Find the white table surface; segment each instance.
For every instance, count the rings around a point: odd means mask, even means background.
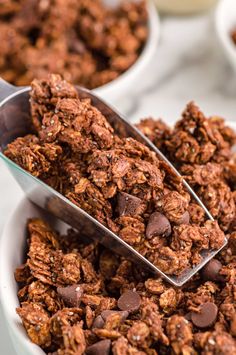
[[[193,100],[208,114],[218,114],[230,120],[236,120],[236,76],[232,71],[218,46],[214,26],[214,12],[194,17],[166,17],[162,19],[161,39],[154,59],[145,75],[140,80],[139,94],[135,97],[131,93],[129,105],[126,105],[126,115],[134,122],[140,118],[149,116],[160,117],[171,123],[177,119],[188,101]],[[2,162],[0,162],[0,230],[2,229],[6,220],[22,196],[22,192],[6,169]],[[15,355],[8,335],[6,331],[0,307],[0,355]]]

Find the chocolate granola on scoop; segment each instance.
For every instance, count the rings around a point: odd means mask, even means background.
[[[59,191],[75,204],[83,209],[109,228],[164,272],[170,275],[179,275],[187,269],[201,262],[201,251],[208,249],[218,249],[223,245],[225,236],[216,222],[208,220],[203,216],[202,222],[196,223],[190,219],[189,205],[194,202],[181,184],[167,169],[165,163],[159,160],[155,153],[145,146],[132,138],[122,138],[117,135],[102,113],[92,105],[89,99],[80,99],[75,88],[57,75],[51,75],[46,79],[32,81],[31,102],[32,121],[36,131],[36,135],[29,135],[17,139],[8,145],[4,154],[25,169]]]
[[[200,114],[197,107],[191,103],[184,115],[173,131],[153,120],[152,126],[156,127],[152,137],[154,141],[156,136],[163,149],[168,150],[173,162],[180,168],[186,169],[189,181],[199,189],[209,187],[213,193],[211,208],[229,240],[227,246],[198,274],[189,282],[180,289],[175,288],[158,277],[154,278],[129,261],[71,231],[65,237],[53,232],[45,222],[35,219],[28,221],[29,238],[26,263],[16,270],[15,276],[20,285],[18,294],[20,305],[17,311],[31,340],[43,348],[47,354],[62,355],[102,354],[123,355],[158,355],[162,354],[187,355],[227,355],[236,353],[236,258],[235,179],[236,160],[231,149],[235,139],[233,131],[224,125],[224,121],[216,117],[208,119]],[[188,235],[192,236],[195,243],[202,243],[193,238],[194,234],[189,227],[195,228],[205,223],[203,210],[191,200],[187,205],[190,218],[184,218],[185,223],[179,224],[186,209],[186,200],[169,186],[165,194],[171,196],[171,201],[158,195],[159,199],[153,207],[147,204],[149,187],[145,185],[140,192],[141,181],[136,194],[129,190],[121,191],[121,201],[118,209],[118,196],[112,202],[112,212],[115,217],[114,226],[119,225],[119,219],[126,217],[129,222],[126,226],[126,235],[132,231],[133,239],[141,229],[146,239],[146,230],[151,214],[156,213],[154,221],[162,217],[164,210],[173,230],[181,231],[182,238],[177,238],[178,234],[167,236],[162,231],[166,231],[166,218],[160,229],[154,223],[151,230],[155,234],[144,243],[153,242],[152,248],[162,248],[167,238],[171,238],[173,246],[183,242],[189,247]],[[49,160],[41,146],[35,150],[35,145],[43,143],[40,139],[30,137],[25,145],[32,144],[28,152],[38,159],[40,166],[44,168],[45,159],[48,159],[47,172],[41,174],[55,187],[71,189],[83,179],[91,160],[86,160],[82,166],[78,161],[78,157],[66,143],[60,143],[60,137],[47,143],[60,146],[62,153],[58,149],[50,149],[61,158],[66,150],[65,163],[67,167],[61,172],[59,163],[55,175],[50,176],[55,164],[53,159]],[[34,94],[34,115],[37,128],[39,132],[42,120],[40,112],[47,114],[48,108],[64,98],[55,99],[56,93],[51,82],[51,89],[54,95],[47,97],[37,82],[38,98]],[[173,143],[178,132],[187,133],[188,140],[198,145],[204,154],[196,155],[187,144],[186,156],[192,161],[191,154],[195,155],[195,169],[190,169],[192,162],[182,162],[182,145],[174,152]],[[106,153],[98,156],[97,166],[107,163],[107,169],[115,154],[107,159]],[[105,189],[94,184],[105,180],[101,174],[98,180],[86,179],[103,195]],[[75,94],[72,86],[66,88],[68,100],[73,99]],[[232,214],[226,217],[221,206],[232,209]],[[217,183],[228,193],[217,193]],[[91,134],[95,142],[94,134],[87,130],[81,132],[82,136]],[[143,157],[137,145],[135,157]],[[57,112],[60,121],[69,117]],[[114,172],[103,168],[102,172],[106,172],[106,177]],[[212,155],[205,149],[213,144]],[[58,132],[58,127],[53,121],[53,132]],[[150,119],[142,122],[142,127],[150,123]],[[96,139],[96,151],[105,150],[99,147]],[[85,155],[91,157],[90,153],[80,153],[80,158]],[[130,209],[126,204],[130,199],[132,203]],[[208,235],[214,238],[208,225]],[[192,129],[197,121],[199,129]],[[233,201],[230,205],[225,204],[226,200]],[[118,184],[116,189],[126,185]],[[151,132],[148,126],[144,131]],[[139,199],[145,202],[143,207]],[[134,219],[136,224],[130,224]],[[145,147],[146,157],[148,151]]]

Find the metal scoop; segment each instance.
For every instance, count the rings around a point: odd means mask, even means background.
[[[18,137],[31,133],[32,127],[30,115],[29,92],[31,87],[15,87],[9,84],[0,78],[0,156],[6,164],[10,171],[31,201],[43,208],[89,237],[98,241],[115,252],[131,260],[138,265],[142,266],[156,274],[163,276],[167,281],[176,286],[181,286],[185,283],[212,258],[220,251],[218,250],[207,250],[202,253],[202,262],[193,268],[186,271],[179,276],[171,276],[164,273],[119,237],[83,210],[75,205],[65,197],[44,183],[27,172],[10,160],[2,153],[8,144]],[[96,96],[90,91],[80,87],[77,88],[80,98],[90,98],[93,105],[102,112],[117,134],[121,137],[131,137],[146,145],[158,155],[159,159],[164,160],[177,176],[182,177],[179,173],[164,155],[136,128],[130,124],[119,114],[107,104]],[[213,218],[205,206],[184,179],[182,179],[183,184],[190,194],[204,210],[208,219],[213,220]],[[225,245],[228,241],[225,239]]]

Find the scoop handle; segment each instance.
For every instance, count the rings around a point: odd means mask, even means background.
[[[6,81],[0,77],[0,103],[6,98],[12,94],[19,90],[19,88],[14,86],[10,84]]]

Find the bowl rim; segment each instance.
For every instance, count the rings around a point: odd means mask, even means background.
[[[103,96],[107,95],[111,92],[119,87],[119,90],[126,87],[128,82],[132,82],[149,62],[153,56],[156,50],[157,45],[160,38],[160,18],[156,7],[153,0],[147,0],[148,2],[147,6],[148,16],[148,23],[149,33],[147,39],[143,48],[140,54],[135,62],[125,71],[115,79],[103,85],[93,89],[94,92],[99,96]]]
[[[3,314],[11,337],[16,351],[16,346],[20,346],[21,349],[24,349],[24,354],[45,355],[45,352],[37,345],[31,342],[22,325],[20,317],[16,313],[15,308],[19,306],[18,300],[14,290],[9,283],[10,282],[8,276],[6,275],[6,271],[15,272],[11,268],[11,266],[6,257],[9,246],[9,236],[8,232],[12,227],[12,222],[15,218],[15,217],[21,213],[20,211],[24,210],[24,211],[28,208],[32,208],[32,214],[41,215],[40,209],[28,200],[26,196],[23,196],[10,215],[7,220],[1,234],[0,241],[0,300],[2,307]],[[236,131],[236,122],[232,121],[226,120],[225,123]],[[16,302],[11,302],[11,298],[17,300]],[[7,295],[11,295],[13,297],[8,298]],[[17,354],[19,354],[19,348],[17,348]],[[22,221],[25,226],[26,221]],[[30,217],[34,217],[33,215]]]
[[[225,21],[225,17],[228,10],[232,5],[236,7],[236,3],[235,0],[220,0],[216,8],[215,15],[215,27],[216,31],[219,41],[221,44],[226,53],[228,58],[233,66],[236,67],[236,47],[230,37],[230,34],[228,29],[226,29]],[[236,14],[235,16],[235,26],[236,24]]]
[[[16,312],[16,307],[19,307],[20,305],[17,295],[9,280],[8,271],[14,272],[11,268],[11,264],[7,262],[6,257],[8,253],[9,248],[8,244],[9,236],[8,232],[12,229],[12,220],[14,220],[17,215],[19,215],[20,211],[26,211],[29,207],[32,211],[32,215],[36,214],[33,211],[37,211],[38,208],[23,195],[20,199],[18,203],[10,214],[2,230],[0,238],[0,255],[1,253],[0,262],[0,303],[2,311],[8,332],[12,341],[13,347],[17,354],[24,354],[45,355],[45,352],[37,345],[30,341],[19,316]],[[40,211],[36,215],[40,216]],[[24,353],[20,352],[24,349]],[[14,277],[14,274],[10,276]]]

